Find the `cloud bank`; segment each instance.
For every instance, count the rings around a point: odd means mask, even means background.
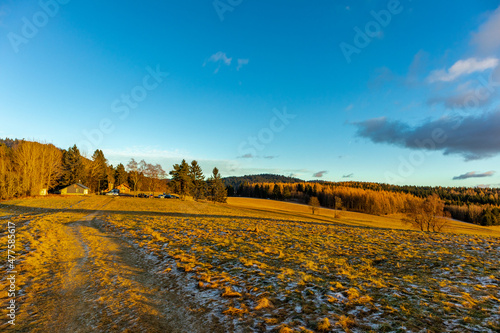
[[[361,137],[366,138],[375,143],[383,143],[411,149],[419,149],[441,151],[446,155],[451,154],[458,154],[463,156],[465,160],[471,160],[482,159],[494,156],[500,153],[500,110],[476,116],[454,117],[443,117],[436,120],[428,120],[417,126],[411,126],[404,122],[390,120],[384,117],[371,119],[353,124],[357,127],[357,135]]]
[[[500,7],[498,7],[489,17],[487,21],[479,27],[477,33],[474,33],[471,40],[471,44],[476,46],[478,51],[483,54],[492,54],[500,49]]]

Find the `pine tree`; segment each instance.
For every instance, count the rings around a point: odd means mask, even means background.
[[[212,201],[214,202],[218,202],[225,203],[227,200],[227,192],[218,170],[216,167],[213,169],[213,173],[211,177],[209,178],[208,183],[210,196]]]
[[[178,164],[173,165],[173,170],[169,173],[172,177],[171,183],[175,191],[180,195],[183,200],[187,194],[188,196],[191,190],[192,184],[191,178],[189,174],[190,167],[188,163],[183,159],[180,165]]]
[[[202,169],[196,160],[193,160],[189,168],[189,175],[191,179],[192,187],[192,194],[195,200],[198,200],[204,197],[205,193],[206,184]]]
[[[116,168],[114,178],[115,176],[115,184],[118,185],[129,182],[128,181],[128,174],[125,169],[124,165],[122,163],[118,164]]]
[[[88,186],[92,189],[99,191],[106,190],[108,187],[108,170],[107,161],[103,154],[102,150],[96,150],[92,157],[92,161],[90,165]]]
[[[274,184],[273,191],[273,199],[277,200],[281,200],[282,199],[282,195],[280,186],[278,184]]]
[[[63,153],[63,160],[62,171],[61,184],[64,186],[70,185],[76,183],[84,183],[86,179],[84,162],[82,157],[76,145],[73,146]]]

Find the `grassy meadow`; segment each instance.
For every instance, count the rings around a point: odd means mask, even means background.
[[[45,302],[43,312],[30,305],[42,302],[38,298],[54,284],[76,283],[63,274],[72,270],[68,256],[90,256],[84,252],[100,251],[98,238],[90,234],[99,232],[101,237],[115,237],[123,241],[147,263],[148,272],[161,278],[170,277],[180,283],[179,298],[185,299],[191,312],[212,313],[229,331],[281,332],[498,332],[500,327],[500,230],[451,221],[446,233],[426,233],[409,230],[399,216],[375,216],[359,213],[322,209],[313,216],[308,206],[260,199],[229,198],[227,204],[161,199],[122,197],[89,196],[38,198],[1,202],[0,213],[3,233],[0,246],[2,252],[6,251],[5,225],[9,219],[18,225],[18,243],[21,247],[19,263],[22,272],[19,276],[20,300],[19,322],[28,330],[34,327],[57,309],[55,303]],[[137,319],[119,315],[149,300],[139,301],[134,298],[148,297],[144,288],[125,281],[123,268],[116,268],[119,274],[106,268],[106,258],[95,253],[90,255],[98,278],[93,287],[102,290],[129,286],[129,294],[102,292],[98,301],[100,311],[108,311],[116,324],[101,321],[98,327],[110,331],[119,331],[120,327],[134,327]],[[86,218],[91,220],[98,230],[80,229],[86,248],[71,242],[71,224]],[[140,308],[139,313],[147,313],[148,308]]]

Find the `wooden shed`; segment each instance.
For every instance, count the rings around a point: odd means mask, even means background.
[[[89,194],[89,188],[81,184],[77,183],[68,186],[62,189],[61,189],[60,193],[63,195],[85,195]]]

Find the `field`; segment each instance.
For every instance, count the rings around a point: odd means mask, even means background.
[[[378,216],[361,213],[345,211],[337,211],[330,209],[321,208],[317,214],[312,216],[310,207],[306,205],[269,200],[246,198],[228,198],[228,203],[232,206],[237,208],[270,213],[278,212],[282,214],[286,214],[291,218],[299,218],[305,221],[309,221],[338,223],[355,226],[382,228],[406,230],[411,230],[411,227],[401,221],[402,215]],[[443,232],[477,235],[492,236],[500,237],[500,226],[486,227],[481,226],[450,219]],[[336,215],[340,214],[340,217],[336,217]]]
[[[307,206],[254,199],[230,198],[228,204],[218,205],[190,201],[91,196],[29,199],[4,202],[0,206],[2,233],[0,248],[6,259],[8,221],[16,223],[17,289],[16,332],[225,332],[229,331],[256,332],[499,332],[500,325],[500,229],[484,228],[453,221],[447,233],[425,233],[408,230],[398,216],[381,217],[349,212],[337,212],[324,209],[314,216]],[[2,316],[6,318],[7,306],[2,306]],[[10,329],[5,319],[0,329]],[[7,304],[6,293],[2,293],[2,303]],[[7,273],[1,279],[6,284]]]

